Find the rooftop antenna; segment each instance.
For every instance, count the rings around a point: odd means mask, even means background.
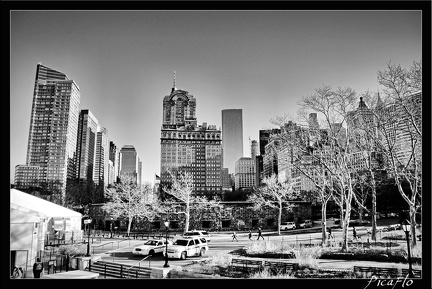
[[[173,85],[172,91],[176,90],[176,83],[175,85],[176,79],[176,74],[174,69]]]

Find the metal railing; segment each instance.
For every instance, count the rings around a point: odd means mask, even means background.
[[[103,244],[96,246],[92,246],[92,252],[93,256],[95,253],[95,249],[97,249],[99,251],[99,248],[101,248],[100,252],[97,252],[98,254],[100,253],[104,253],[105,251],[109,251],[109,248],[108,250],[104,250],[105,246],[111,245],[111,250],[114,250],[114,246],[113,248],[115,242],[113,241],[110,242],[105,244]]]
[[[139,261],[135,263],[130,267],[126,269],[127,273],[127,278],[130,278],[130,270],[135,267],[136,267],[136,264],[138,264],[138,270],[136,270],[136,274],[135,278],[138,279],[138,275],[141,267],[141,262],[147,259],[148,257],[149,259],[149,266],[147,267],[151,267],[151,259],[152,255],[149,255],[145,257]]]

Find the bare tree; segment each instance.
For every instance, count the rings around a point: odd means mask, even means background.
[[[352,159],[350,155],[349,140],[351,133],[349,126],[347,126],[347,120],[349,116],[349,111],[353,111],[356,95],[355,91],[348,87],[334,90],[329,86],[325,86],[316,89],[314,94],[304,97],[299,104],[304,111],[312,111],[318,113],[323,120],[323,127],[326,133],[325,139],[321,139],[326,144],[325,157],[320,159],[328,174],[333,192],[333,197],[340,206],[342,231],[343,233],[342,250],[346,251],[348,248],[348,229],[351,211],[351,204],[354,198],[352,172]]]
[[[192,210],[195,212],[219,206],[219,201],[215,199],[210,200],[203,196],[198,196],[194,194],[194,184],[192,175],[189,173],[180,171],[176,172],[168,171],[171,177],[171,186],[167,188],[164,188],[164,192],[169,196],[162,204],[161,211],[166,214],[177,214],[184,215],[185,219],[185,223],[184,232],[188,231],[189,227]]]
[[[378,134],[376,127],[374,114],[372,110],[376,107],[377,102],[369,91],[365,91],[360,99],[360,103],[357,111],[351,112],[353,113],[349,119],[349,125],[352,130],[352,136],[350,139],[350,147],[352,152],[353,164],[355,168],[357,182],[362,187],[364,182],[367,180],[371,190],[372,206],[371,211],[371,223],[372,227],[371,236],[372,240],[376,240],[377,228],[376,214],[377,202],[377,187],[382,179],[382,173],[384,169],[383,164],[383,159],[376,142]],[[360,197],[360,209],[363,204]]]
[[[120,177],[120,182],[105,190],[105,196],[108,201],[102,206],[103,210],[114,218],[125,217],[128,221],[127,235],[129,235],[132,222],[134,218],[137,218],[151,220],[158,214],[159,201],[157,197],[153,192],[151,185],[148,182],[141,186],[136,184],[135,178],[129,174],[122,174]]]
[[[415,130],[404,117],[399,114],[392,104],[389,106],[387,112],[378,116],[378,126],[380,133],[381,147],[381,151],[385,158],[386,166],[389,173],[395,180],[398,191],[409,207],[410,221],[412,225],[412,244],[416,245],[415,232],[416,221],[415,216],[417,212],[421,207],[421,186],[422,176],[421,137],[417,134]],[[405,190],[402,184],[404,182],[408,183],[409,188]]]
[[[287,177],[290,180],[294,181],[306,178],[312,185],[310,191],[317,196],[321,206],[322,245],[327,245],[327,230],[326,221],[327,205],[332,196],[332,190],[329,188],[330,184],[330,176],[329,171],[326,167],[326,162],[328,162],[328,147],[326,134],[316,126],[302,127],[294,124],[290,115],[284,115],[271,120],[272,123],[280,128],[278,131],[274,131],[269,137],[277,142],[281,148],[287,147],[291,149],[288,153],[288,157],[287,161],[291,169]],[[308,117],[306,111],[298,111],[300,122],[308,122]]]
[[[379,134],[377,141],[380,145],[380,149],[385,157],[386,167],[390,174],[394,177],[399,193],[408,205],[411,225],[411,242],[413,246],[416,245],[416,213],[421,207],[422,160],[422,113],[421,109],[422,97],[422,63],[414,61],[412,66],[407,69],[403,68],[399,65],[393,64],[389,62],[386,69],[378,72],[377,78],[379,83],[384,87],[384,99],[379,101],[375,110],[376,123]],[[402,185],[403,181],[408,184],[409,189],[405,189]]]
[[[259,210],[265,207],[274,208],[278,210],[278,216],[277,220],[278,228],[278,235],[280,235],[280,230],[282,214],[282,209],[291,210],[293,205],[288,202],[297,198],[297,194],[293,190],[293,186],[292,182],[283,181],[279,181],[277,176],[274,174],[271,176],[263,179],[263,186],[260,187],[250,195],[248,200],[254,204],[254,210]]]

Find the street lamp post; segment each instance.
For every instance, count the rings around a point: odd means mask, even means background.
[[[88,220],[85,220],[87,224],[88,228],[88,236],[87,251],[87,255],[85,256],[89,257],[90,255],[90,227],[91,219],[86,219]]]
[[[166,244],[165,259],[165,263],[163,267],[170,267],[170,265],[168,263],[168,233],[169,221],[165,221],[164,224],[166,228]]]
[[[110,231],[111,235],[110,238],[113,238],[113,234],[112,236],[113,232],[113,219],[111,216],[110,220],[111,219],[110,227]]]
[[[405,219],[402,223],[402,228],[406,235],[407,244],[408,258],[409,267],[408,271],[408,275],[411,279],[412,278],[414,277],[412,269],[411,258],[410,250],[409,235],[411,227],[411,223],[407,220]]]

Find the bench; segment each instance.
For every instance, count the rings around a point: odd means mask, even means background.
[[[415,279],[416,278],[421,278],[421,270],[419,269],[412,269],[412,271]],[[408,275],[409,271],[408,269],[403,269],[401,270],[402,276],[403,277],[404,277]]]
[[[285,274],[293,271],[297,269],[299,264],[295,263],[280,262],[274,261],[265,261],[264,264],[265,267],[268,267],[273,274],[277,274],[281,273]]]
[[[234,271],[239,271],[247,273],[253,273],[257,272],[262,271],[263,267],[263,262],[260,260],[239,259],[232,259],[229,268]]]
[[[374,267],[358,266],[354,266],[353,269],[354,273],[359,275],[363,278],[370,278],[373,276],[378,277],[391,278],[395,278],[399,276],[399,272],[398,268],[390,268]]]

